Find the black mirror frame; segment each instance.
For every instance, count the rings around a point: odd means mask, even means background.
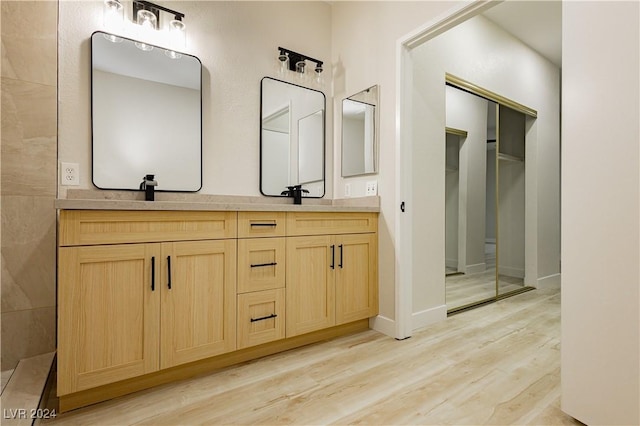
[[[323,144],[322,149],[323,154],[322,165],[322,172],[323,192],[321,196],[306,196],[303,198],[323,198],[326,194],[326,96],[321,90],[312,89],[299,85],[270,77],[262,77],[260,84],[260,107],[259,116],[260,152],[259,185],[260,193],[264,196],[285,198],[289,195],[265,194],[263,190],[263,147],[262,116],[263,94],[263,82],[267,79],[294,86],[307,90],[320,93],[323,98],[323,131],[322,140]]]
[[[103,190],[134,191],[138,192],[140,189],[118,188],[102,188],[95,183],[94,176],[94,127],[93,118],[94,114],[93,75],[93,60],[94,56],[92,39],[96,34],[111,35],[127,41],[136,42],[136,40],[101,31],[94,31],[90,37],[90,76],[89,80],[90,86],[90,103],[91,125],[91,183],[97,188]],[[182,55],[191,57],[198,61],[200,65],[199,71],[200,89],[200,184],[198,188],[194,190],[168,190],[158,189],[154,192],[194,193],[198,192],[203,188],[203,170],[204,166],[203,159],[203,103],[202,89],[203,85],[202,70],[202,62],[197,56],[188,54],[181,52],[176,52]],[[155,48],[169,50],[163,47],[149,44]]]

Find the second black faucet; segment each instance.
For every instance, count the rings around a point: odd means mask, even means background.
[[[296,185],[292,186],[287,186],[288,189],[282,192],[281,195],[285,195],[294,199],[294,204],[301,204],[302,202],[302,194],[305,193],[309,193],[309,191],[305,189],[304,188],[303,190],[301,185]]]

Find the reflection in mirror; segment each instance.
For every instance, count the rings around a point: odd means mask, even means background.
[[[324,131],[323,127],[324,121],[323,111],[319,110],[310,115],[299,120],[298,124],[299,146],[298,153],[299,175],[298,180],[300,184],[309,184],[323,180],[323,164],[316,159],[322,158],[324,149],[323,138]]]
[[[135,41],[96,31],[92,36],[92,176],[94,185],[101,189],[115,189],[138,190],[144,175],[154,174],[157,184],[156,191],[198,191],[202,185],[202,125],[201,102],[201,63],[196,57],[145,44],[146,51]]]
[[[303,196],[314,197],[323,197],[325,192],[324,170],[325,134],[325,95],[321,92],[266,77],[261,80],[261,175],[260,190],[263,195],[272,196],[281,196],[288,186],[301,185],[303,189],[310,191]]]
[[[445,213],[445,241],[446,301],[448,312],[453,312],[509,294],[515,294],[525,289],[525,148],[526,118],[524,113],[448,84],[446,88]]]
[[[377,131],[376,127],[377,123],[378,87],[373,86],[343,100],[342,107],[342,176],[344,177],[375,173],[376,169]]]

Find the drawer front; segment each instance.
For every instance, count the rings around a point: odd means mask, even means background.
[[[285,236],[285,212],[238,212],[238,238],[275,237]]]
[[[337,213],[323,212],[309,213],[287,212],[287,223],[286,227],[288,236],[320,235],[335,234],[365,233],[377,231],[378,213]]]
[[[285,289],[277,289],[251,293],[241,294],[237,296],[238,303],[237,344],[237,348],[240,349],[265,343],[284,338],[285,334]]]
[[[203,240],[235,238],[237,234],[237,212],[177,211],[115,211],[81,210],[65,210],[60,213],[60,229],[59,246],[111,244],[146,242],[162,242],[188,240]]]
[[[254,239],[238,239],[238,293],[244,293],[270,289],[281,288],[285,286],[285,238],[258,238]]]

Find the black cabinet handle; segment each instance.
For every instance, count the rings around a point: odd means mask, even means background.
[[[277,223],[251,223],[250,226],[253,227],[276,227],[277,225]]]
[[[169,290],[170,289],[172,288],[171,275],[171,257],[169,256],[167,257],[168,275],[168,280],[167,284]]]
[[[331,269],[335,269],[335,245],[331,245],[331,263],[330,265]]]
[[[154,255],[151,259],[151,269],[152,267],[151,276],[151,290],[154,291],[155,291],[155,257]]]
[[[278,317],[277,316],[277,314],[271,314],[271,315],[263,317],[257,318],[252,318],[250,319],[251,323],[255,322],[269,319]]]
[[[250,266],[251,268],[260,267],[272,266],[276,266],[278,264],[275,262],[271,262],[273,263],[254,264],[251,264]]]
[[[339,246],[340,251],[339,266],[341,268],[343,268],[343,246],[341,243]]]

